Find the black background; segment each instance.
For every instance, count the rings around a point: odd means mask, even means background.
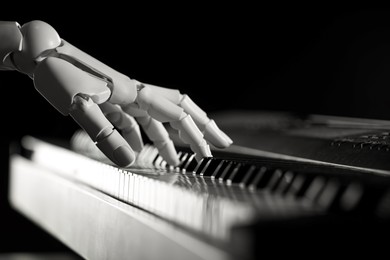
[[[140,9],[130,3],[126,6],[112,5],[108,2],[92,10],[80,10],[78,5],[60,3],[51,5],[51,12],[41,10],[22,14],[18,13],[0,18],[9,21],[17,21],[21,24],[37,19],[50,23],[64,39],[115,69],[131,77],[147,83],[178,89],[191,96],[194,101],[209,113],[227,109],[273,110],[385,119],[390,119],[389,87],[390,83],[390,9],[354,9],[335,6],[251,6],[221,5],[217,7],[207,6],[150,6]],[[1,71],[0,82],[3,101],[1,105],[2,127],[2,170],[0,176],[0,251],[47,251],[66,250],[61,244],[26,219],[10,209],[7,201],[8,155],[9,144],[27,134],[31,135],[67,138],[79,127],[68,117],[63,117],[36,92],[30,78],[17,72]]]

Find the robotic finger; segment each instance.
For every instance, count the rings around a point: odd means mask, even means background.
[[[188,95],[184,94],[185,95],[180,94],[179,90],[165,88],[143,83],[138,83],[147,87],[147,91],[151,92],[162,100],[153,105],[156,107],[161,109],[155,109],[156,111],[167,110],[172,111],[178,108],[170,108],[172,103],[182,108],[184,112],[190,115],[198,128],[200,129],[203,134],[205,139],[215,146],[219,148],[225,148],[231,145],[233,142],[224,132],[220,130],[214,120],[210,119],[207,115]],[[158,106],[160,102],[165,102],[163,100],[170,101],[171,104],[164,105]],[[146,95],[151,96],[149,93]],[[182,110],[179,112],[182,113]]]
[[[167,131],[161,122],[169,122],[173,128],[179,131],[179,136],[185,143],[189,144],[192,150],[196,155],[196,159],[199,160],[204,157],[211,157],[211,151],[202,133],[197,126],[190,115],[185,112],[183,108],[173,102],[178,96],[174,92],[165,92],[164,89],[152,87],[148,85],[140,85],[136,101],[140,109],[146,111],[149,116],[137,119],[144,129],[148,129],[149,133],[156,137],[161,143],[160,151],[164,147],[173,147],[168,149],[172,154],[166,156],[173,158],[173,151],[174,147],[172,142],[169,138]],[[179,162],[176,155],[175,164],[172,165],[177,165]],[[171,93],[175,95],[170,96]]]
[[[144,146],[140,129],[139,125],[133,117],[123,111],[120,106],[112,104],[108,102],[106,102],[102,104],[101,103],[100,107],[106,117],[121,133],[125,140],[129,143],[133,150],[139,153]]]
[[[209,146],[203,136],[203,135],[196,125],[191,116],[187,114],[187,115],[180,120],[171,122],[171,126],[179,132],[179,136],[184,142],[189,144],[192,151],[194,151],[196,160],[199,161],[204,157],[212,157],[211,151]]]
[[[122,167],[130,165],[134,161],[135,157],[134,152],[124,138],[119,133],[104,115],[98,104],[105,103],[110,96],[110,90],[107,86],[107,82],[84,72],[72,64],[62,59],[55,57],[48,57],[37,65],[34,74],[34,84],[37,90],[60,112],[64,115],[71,115],[76,122],[84,129],[102,152],[114,163]]]
[[[177,166],[180,162],[173,142],[170,138],[168,133],[166,129],[162,123],[149,116],[144,116],[146,117],[141,117],[137,118],[137,120],[143,128],[148,137],[151,139],[158,150],[160,154],[165,160],[169,164],[173,166]]]
[[[107,119],[97,104],[93,102],[91,98],[80,95],[77,95],[74,100],[70,113],[71,117],[84,129],[102,152],[113,162],[119,166],[124,167],[131,165],[135,160],[135,155],[133,150],[125,140]]]
[[[183,95],[183,97],[179,104],[184,110],[187,113],[191,116],[196,124],[202,132],[204,134],[204,138],[208,141],[215,146],[219,148],[225,148],[231,145],[233,142],[224,132],[220,130],[214,120],[210,119],[204,111],[197,105],[192,101],[188,95]]]
[[[178,156],[173,142],[169,136],[168,132],[164,126],[161,122],[153,118],[149,115],[147,111],[137,108],[133,105],[125,107],[125,111],[129,114],[135,117],[137,121],[141,126],[144,131],[148,137],[153,143],[158,150],[160,154],[169,165],[176,166],[180,163],[179,162]]]

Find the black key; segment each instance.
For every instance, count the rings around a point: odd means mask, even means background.
[[[192,154],[186,153],[182,153],[181,157],[179,157],[180,161],[180,163],[178,167],[181,169],[184,169],[185,163],[186,165],[187,161],[191,155]]]
[[[284,174],[282,170],[278,169],[276,169],[272,174],[270,180],[269,179],[267,186],[265,187],[271,190],[271,191],[275,191],[278,186],[278,184],[282,181],[283,177]]]
[[[350,185],[350,183],[345,183],[341,182],[335,178],[336,179],[331,181],[337,181],[338,183],[338,188],[333,200],[329,206],[329,208],[328,206],[329,211],[336,212],[344,211],[344,210],[341,206],[341,202],[340,204],[341,199],[344,195],[345,191],[347,190]]]
[[[184,157],[188,154],[181,151],[178,152],[178,156],[180,163],[179,164],[180,166],[182,162],[184,158]]]
[[[284,192],[284,195],[288,195],[297,196],[300,191],[303,190],[303,186],[305,182],[306,178],[306,176],[302,174],[295,174],[295,175],[292,180],[290,185],[288,186]]]
[[[313,201],[316,201],[323,191],[326,185],[326,183],[327,181],[325,177],[321,176],[317,176],[317,177],[313,179],[310,185],[307,189],[304,195],[306,197]]]
[[[276,192],[282,194],[282,195],[286,195],[289,191],[293,185],[293,183],[297,180],[296,178],[297,174],[295,172],[291,171],[287,171],[284,173],[283,180],[279,185],[277,188]],[[302,181],[303,183],[303,178]]]
[[[162,158],[162,156],[161,155],[157,155],[153,161],[153,165],[157,168],[161,168],[163,163],[166,161]]]
[[[187,172],[192,172],[194,170],[198,163],[197,162],[195,158],[195,154],[191,154],[185,162],[183,162],[183,166],[182,169],[183,169]]]
[[[152,164],[156,167],[160,166],[158,164],[159,161],[160,163],[162,159],[161,155],[157,154],[153,160],[152,159]]]
[[[267,188],[273,175],[274,170],[272,169],[265,168],[265,170],[263,174],[262,173],[262,177],[257,184],[256,188],[261,189]]]
[[[346,211],[351,211],[356,209],[357,208],[362,207],[364,208],[364,196],[365,190],[363,186],[359,183],[357,183],[353,182],[348,185],[344,190],[339,199],[339,206],[341,210]],[[367,201],[369,201],[370,206],[376,203],[372,203],[371,199]],[[370,195],[372,196],[367,196],[371,198],[376,196],[371,194]],[[364,209],[364,211],[367,212],[367,209]]]
[[[207,158],[202,158],[200,162],[198,164],[193,171],[193,174],[197,174],[200,175],[200,173],[208,162],[210,161],[212,157],[205,157]]]
[[[241,163],[238,163],[234,168],[231,173],[229,177],[228,177],[226,181],[227,183],[227,185],[231,185],[236,178],[237,180],[236,176],[240,174],[238,174],[240,170],[244,168]],[[236,179],[236,183],[238,182]]]
[[[313,175],[306,175],[303,181],[302,185],[300,185],[300,188],[296,191],[296,195],[297,197],[301,197],[304,196],[304,195],[306,191],[310,186],[310,185],[313,180],[315,176]]]
[[[247,184],[249,184],[248,187],[252,190],[258,188],[264,188],[266,184],[270,178],[271,177],[271,173],[268,171],[266,167],[262,167],[258,169],[253,176],[252,180]]]
[[[214,172],[220,163],[221,163],[222,159],[212,158],[209,160],[208,160],[206,164],[203,168],[200,173],[201,176],[211,176]]]
[[[180,162],[178,166],[174,166],[168,165],[165,167],[170,171],[180,172],[182,168],[181,168],[183,164],[183,161],[187,158],[188,154],[189,153],[187,153],[180,151],[178,153],[179,162]]]
[[[239,182],[239,186],[243,188],[249,184],[251,179],[253,179],[254,173],[256,169],[256,166],[252,165],[250,165],[247,171],[243,171],[242,178],[241,180],[236,180]],[[241,176],[237,174],[236,176]]]
[[[284,194],[285,194],[286,191],[291,184],[293,180],[295,174],[291,171],[284,171],[277,185],[275,185],[272,189],[275,193]]]
[[[213,172],[210,176],[212,178],[218,178],[223,171],[226,166],[228,165],[229,161],[225,160],[222,160],[217,166]]]
[[[234,167],[236,163],[232,161],[230,161],[223,171],[221,173],[219,177],[219,181],[222,182],[227,179],[230,174],[234,168]]]
[[[338,193],[338,191],[340,188],[340,183],[335,179],[331,179],[327,181],[326,184],[321,193],[317,199],[317,204],[318,204],[324,208],[329,209],[330,209],[334,202]]]
[[[236,166],[233,170],[232,174],[229,177],[227,181],[227,182],[232,183],[242,183],[247,174],[250,169],[256,167],[253,165],[240,163],[236,165]],[[250,176],[246,177],[249,178],[249,177]]]

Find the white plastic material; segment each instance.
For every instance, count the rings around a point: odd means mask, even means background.
[[[200,131],[196,126],[190,115],[187,116],[180,120],[179,121],[171,122],[171,126],[179,131],[179,135],[182,140],[186,143],[190,145],[191,149],[195,152],[197,161],[204,157],[211,157],[212,155],[209,146],[203,138],[203,134]]]
[[[146,86],[139,92],[136,100],[139,105],[141,109],[146,110],[149,114],[151,116],[161,122],[167,122],[179,120],[183,117],[183,108],[180,107],[161,95],[157,95],[157,93],[154,93],[154,89],[148,86]]]
[[[80,97],[76,97],[71,115],[78,124],[84,129],[99,148],[111,161],[122,167],[127,166],[134,162],[135,158],[134,152],[124,138],[115,130],[113,126],[103,114],[99,107],[90,99],[86,100]]]
[[[186,112],[186,113],[190,114],[193,119],[196,123],[201,129],[203,132],[204,127],[210,119],[208,118],[206,113],[193,102],[188,95],[183,95],[183,97],[180,103],[180,106],[184,108]]]
[[[97,147],[113,162],[119,166],[124,167],[131,165],[135,160],[135,153],[130,147],[124,140],[122,136],[114,129],[113,132],[108,136],[97,143]]]
[[[20,31],[20,25],[16,22],[0,21],[0,70],[14,70],[15,68],[7,57],[8,57],[10,53],[21,50],[22,39],[22,35]]]
[[[186,113],[190,114],[196,124],[203,133],[206,140],[213,144],[215,146],[219,148],[225,148],[231,145],[233,142],[226,134],[219,129],[214,120],[211,120],[203,110],[191,100],[189,96],[183,94],[183,98],[180,104],[184,109]]]
[[[116,128],[120,130],[123,137],[129,143],[133,150],[140,152],[144,145],[142,138],[141,131],[139,126],[135,119],[131,116],[123,111],[118,105],[114,105],[108,102],[104,102],[100,107],[107,118]]]
[[[117,104],[126,104],[134,102],[137,95],[136,87],[137,81],[131,79],[124,74],[120,73],[96,59],[72,45],[64,40],[62,39],[63,43],[60,47],[56,48],[56,52],[60,55],[66,56],[63,58],[69,59],[76,63],[81,69],[88,71],[92,71],[96,73],[100,77],[106,78],[110,82],[109,86],[111,89],[112,95],[110,98],[110,102]]]
[[[158,121],[148,116],[138,118],[138,122],[143,128],[145,132],[149,138],[154,144],[163,158],[167,161],[168,164],[176,166],[179,162],[178,156],[175,148],[164,126]]]
[[[23,37],[22,40],[22,50],[13,53],[13,60],[18,70],[32,77],[36,66],[37,62],[41,55],[43,55],[57,47],[61,44],[61,40],[58,34],[54,28],[50,25],[42,21],[35,20],[25,24],[20,28]]]
[[[36,20],[23,24],[20,30],[23,36],[23,47],[22,52],[26,54],[26,56],[32,59],[36,59],[37,58],[46,51],[53,49],[57,47],[61,44],[61,40],[58,34],[54,28],[46,22]]]
[[[203,133],[206,140],[207,140],[215,146],[219,148],[225,148],[231,145],[233,142],[224,132],[220,130],[214,120],[209,120],[209,121],[206,125]]]
[[[174,145],[162,123],[168,122],[180,132],[180,136],[185,143],[189,144],[198,159],[211,156],[210,148],[207,141],[218,147],[223,148],[229,146],[233,141],[218,128],[214,121],[186,95],[180,94],[179,90],[165,88],[139,82],[120,73],[72,45],[60,37],[53,27],[42,21],[33,21],[25,24],[21,27],[15,22],[0,22],[0,69],[17,70],[33,78],[36,89],[63,115],[70,114],[75,120],[88,134],[106,156],[120,166],[126,166],[134,161],[135,156],[131,146],[137,151],[142,149],[143,144],[138,122],[155,145],[166,162],[172,165],[177,165],[179,161]],[[115,130],[113,124],[120,130],[121,134]]]
[[[64,115],[68,115],[74,96],[80,93],[87,95],[93,99],[97,103],[101,103],[107,100],[110,95],[110,91],[107,87],[107,83],[82,71],[70,63],[64,60],[58,58],[50,57],[41,62],[36,69],[34,76],[34,83],[37,90],[60,112]]]

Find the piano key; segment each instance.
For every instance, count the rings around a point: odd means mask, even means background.
[[[317,199],[316,203],[325,208],[330,208],[336,198],[336,196],[340,187],[340,186],[339,182],[334,179],[329,179],[326,183],[326,184],[323,190]]]
[[[154,147],[150,145],[145,145],[141,152],[139,154],[136,161],[135,165],[142,167],[148,168],[149,167],[153,167],[153,162],[159,154],[157,148]]]
[[[271,175],[271,177],[267,184],[266,188],[273,192],[274,191],[275,191],[279,183],[282,181],[283,177],[284,174],[282,170],[278,169],[276,169]]]
[[[305,193],[310,186],[312,182],[315,179],[316,175],[306,174],[303,179],[303,181],[299,188],[298,190],[297,188],[296,195],[298,197],[302,197],[306,194]],[[294,186],[297,187],[299,186]],[[298,179],[299,181],[299,178]]]
[[[220,182],[222,182],[227,178],[234,167],[235,166],[235,162],[231,161],[229,161],[225,168],[223,170],[218,176],[218,174],[214,177],[217,178],[218,178]]]
[[[232,185],[234,179],[236,179],[236,176],[240,174],[237,173],[239,172],[241,168],[243,168],[241,163],[237,163],[237,164],[232,171],[230,175],[226,180],[226,184],[228,185]]]
[[[121,170],[119,170],[119,182],[118,193],[118,197],[117,197],[119,200],[123,200],[124,196],[124,180],[125,176],[124,178],[125,173]]]
[[[186,152],[182,152],[180,157],[179,158],[180,162],[178,166],[174,169],[178,172],[183,172],[185,171],[184,166],[186,164],[187,160],[190,155],[190,154]]]
[[[164,160],[161,155],[157,154],[155,158],[152,161],[152,165],[157,168],[165,168],[161,165]]]
[[[198,163],[197,162],[195,158],[195,154],[192,154],[188,156],[187,160],[183,162],[183,164],[182,169],[186,172],[192,172],[194,170]]]
[[[197,172],[196,170],[196,174],[198,174],[200,176],[204,176],[204,174],[210,165],[213,160],[213,158],[211,157],[206,159],[205,158],[205,162],[202,168],[200,168]]]
[[[137,206],[139,206],[138,200],[139,202],[139,197],[140,193],[139,188],[140,175],[134,175],[134,184],[133,188],[134,190],[133,197],[131,201],[131,203]]]
[[[129,203],[133,203],[133,201],[135,194],[134,196],[135,190],[135,177],[133,173],[129,173],[129,197],[127,202]]]
[[[124,177],[125,177],[124,180],[124,195],[123,200],[127,202],[129,197],[129,173],[127,172],[125,172]]]
[[[302,188],[306,178],[303,174],[295,174],[292,180],[290,185],[287,187],[284,193],[286,196],[290,196],[297,197],[299,192],[300,191],[304,189]]]
[[[273,192],[276,193],[284,195],[292,183],[293,179],[294,179],[295,173],[291,171],[284,171],[282,176],[278,184],[273,188]]]
[[[168,170],[173,169],[174,166],[169,165],[166,160],[162,160],[160,164],[159,163],[160,169],[164,169]]]
[[[230,162],[226,160],[220,160],[218,164],[216,168],[215,168],[210,176],[213,180],[214,179],[221,174],[221,173],[228,164]]]
[[[339,201],[341,209],[345,211],[350,211],[354,209],[359,203],[359,202],[362,198],[363,197],[364,189],[361,184],[360,184],[356,182],[351,182],[347,187],[341,197]]]
[[[208,158],[202,158],[201,160],[195,168],[194,167],[193,174],[200,174],[200,173],[207,164],[211,159],[211,157],[206,157]]]
[[[254,165],[250,165],[246,172],[245,170],[244,173],[241,175],[239,176],[242,176],[241,182],[240,180],[236,180],[239,181],[239,185],[242,189],[243,188],[249,184],[251,178],[253,178],[254,173],[256,169],[256,166]]]
[[[177,155],[180,163],[182,160],[182,159],[184,152],[183,151],[179,151],[178,150]]]
[[[313,180],[305,193],[305,197],[311,199],[312,201],[316,201],[317,197],[319,197],[319,196],[323,190],[326,184],[326,180],[327,181],[324,177],[320,176],[317,177],[313,179],[315,180]]]
[[[166,165],[165,169],[171,172],[179,172],[181,171],[180,166],[182,163],[183,153],[182,151],[178,151],[177,156],[178,154],[179,164],[180,165],[175,166],[167,164]]]
[[[386,189],[383,196],[382,197],[379,201],[379,202],[376,208],[375,209],[375,215],[379,217],[381,219],[389,219],[390,217],[390,189]]]
[[[266,167],[261,167],[261,168],[257,170],[253,176],[254,177],[252,181],[249,183],[248,187],[250,190],[254,190],[258,187],[262,187],[263,185],[260,186],[261,180],[264,179],[268,179],[263,177],[266,175],[267,169]],[[270,174],[268,174],[269,176],[270,178]],[[265,184],[264,185],[265,187]]]
[[[200,175],[201,176],[212,176],[214,172],[218,166],[221,162],[223,160],[216,158],[211,158],[207,163],[203,169],[201,170]]]

